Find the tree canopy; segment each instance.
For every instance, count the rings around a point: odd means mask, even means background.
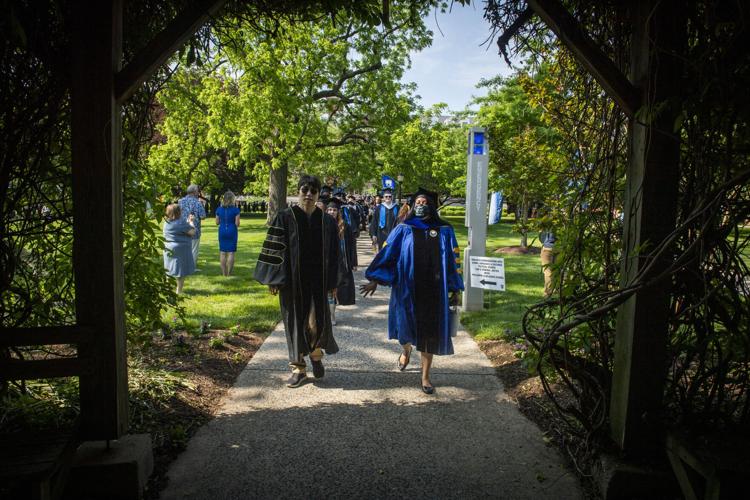
[[[149,161],[153,167],[165,171],[172,168],[182,183],[196,181],[218,187],[217,164],[242,173],[246,180],[243,192],[258,194],[269,192],[272,212],[284,203],[288,174],[301,171],[340,176],[361,186],[371,173],[375,164],[374,151],[389,140],[391,130],[407,119],[413,106],[407,89],[399,80],[409,62],[408,53],[430,44],[430,35],[422,21],[423,9],[406,3],[390,5],[390,27],[344,18],[275,24],[273,35],[268,34],[271,27],[248,23],[241,19],[225,24],[216,32],[216,45],[204,52],[202,67],[187,63],[186,56],[176,63],[175,75],[157,97],[164,110],[164,120],[159,129],[163,139],[150,150]]]

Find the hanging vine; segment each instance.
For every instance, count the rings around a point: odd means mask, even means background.
[[[572,190],[564,197],[558,221],[560,251],[556,265],[557,295],[530,308],[523,319],[524,335],[535,351],[538,371],[546,392],[561,413],[570,453],[585,474],[591,467],[591,458],[608,444],[608,419],[614,352],[615,324],[618,307],[634,293],[651,286],[667,286],[670,290],[668,349],[663,411],[656,417],[664,427],[673,426],[689,433],[728,430],[744,433],[750,423],[750,303],[750,246],[750,155],[749,106],[738,98],[750,82],[750,68],[745,48],[750,37],[747,15],[740,2],[686,1],[688,47],[682,56],[681,111],[674,127],[681,140],[678,214],[674,230],[662,240],[642,250],[646,262],[669,262],[660,269],[645,268],[629,282],[621,283],[623,189],[625,180],[627,123],[623,114],[521,1],[513,0],[489,0],[485,12],[497,31],[502,52],[524,55],[532,68],[551,67],[551,77],[541,83],[529,78],[525,89],[531,101],[545,109],[547,118],[563,135],[571,169],[566,173]],[[601,49],[627,74],[630,35],[625,3],[568,1],[566,5]]]

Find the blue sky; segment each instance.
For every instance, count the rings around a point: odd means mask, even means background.
[[[418,86],[417,94],[421,97],[420,102],[426,108],[439,102],[447,103],[450,109],[456,111],[463,110],[469,103],[473,95],[486,95],[485,90],[474,88],[481,78],[494,77],[499,74],[507,75],[513,72],[498,53],[496,41],[480,46],[488,37],[491,31],[489,23],[483,19],[483,3],[475,0],[472,5],[464,7],[454,4],[451,12],[443,14],[433,11],[425,20],[428,27],[433,33],[433,44],[419,53],[411,53],[412,67],[405,74],[402,80],[406,82],[415,82]]]

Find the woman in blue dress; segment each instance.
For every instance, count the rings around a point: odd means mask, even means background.
[[[234,264],[238,238],[238,228],[240,224],[240,210],[235,205],[235,195],[230,190],[223,194],[221,206],[216,209],[216,224],[219,226],[218,233],[220,256],[220,265],[222,273],[225,277],[231,275]]]
[[[181,218],[181,209],[179,204],[169,204],[166,209],[163,236],[165,241],[164,260],[164,265],[167,275],[171,276],[176,278],[176,293],[181,295],[186,275],[194,274],[195,264],[192,251],[192,238],[195,233],[192,213],[187,220]]]
[[[430,379],[430,372],[433,356],[453,354],[449,306],[458,304],[458,294],[464,287],[460,272],[460,255],[454,231],[451,225],[440,218],[437,212],[437,194],[420,189],[414,196],[411,210],[402,223],[395,227],[388,237],[384,246],[375,257],[365,273],[369,283],[361,287],[361,292],[366,296],[375,292],[378,284],[392,287],[389,309],[388,328],[389,339],[397,339],[403,348],[398,361],[399,370],[403,371],[408,364],[413,346],[421,353],[421,384],[423,392],[430,395],[435,391]]]

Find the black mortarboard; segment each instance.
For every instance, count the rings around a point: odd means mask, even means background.
[[[393,192],[391,188],[386,188],[381,191],[381,196],[387,193],[390,194]]]
[[[438,193],[427,190],[419,186],[418,190],[409,197],[409,205],[413,207],[415,202],[418,197],[423,196],[427,199],[429,204],[436,208],[438,207]]]
[[[327,201],[327,205],[326,208],[328,208],[332,207],[340,210],[342,205],[342,203],[339,199],[335,198],[331,198],[331,199]]]

